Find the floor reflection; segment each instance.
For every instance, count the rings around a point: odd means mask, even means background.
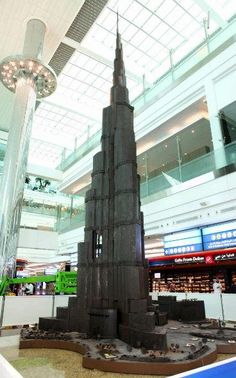
[[[14,367],[24,378],[88,378],[103,377],[108,378],[117,377],[135,378],[139,377],[146,378],[150,378],[150,376],[127,375],[123,374],[100,372],[102,371],[84,369],[82,366],[82,356],[74,352],[52,349],[30,349],[18,350],[19,336],[15,335],[14,336],[0,337],[0,352]],[[230,355],[219,355],[217,359],[218,361],[235,356]],[[159,376],[155,376],[155,378],[163,378]]]
[[[5,347],[7,346],[2,347],[0,342],[0,352],[14,367],[24,378],[89,378],[102,377],[109,378],[116,377],[137,378],[137,375],[129,375],[106,372],[102,372],[97,370],[90,370],[82,368],[82,356],[74,352],[52,349],[28,349],[20,350],[15,346]],[[151,377],[142,375],[142,378],[149,378]],[[161,378],[163,377],[155,376],[157,378]]]

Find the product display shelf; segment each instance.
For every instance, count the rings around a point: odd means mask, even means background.
[[[187,292],[196,292],[209,293],[213,291],[213,279],[218,278],[222,286],[222,292],[226,291],[225,290],[225,281],[223,273],[218,273],[214,278],[210,273],[204,272],[199,272],[194,274],[192,273],[175,273],[171,274],[169,273],[162,277],[158,279],[153,279],[152,286],[152,291],[164,291]],[[236,271],[234,277],[234,281],[236,284]]]
[[[235,286],[236,284],[236,271],[232,272],[232,282]]]

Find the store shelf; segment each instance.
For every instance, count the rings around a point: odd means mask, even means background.
[[[165,291],[184,292],[192,292],[209,293],[213,291],[213,279],[217,277],[222,285],[222,291],[225,292],[225,281],[223,273],[218,273],[215,277],[209,273],[203,272],[198,272],[194,274],[192,273],[171,273],[163,274],[163,277],[157,279],[153,279],[152,286],[152,291],[157,292]],[[236,284],[236,271],[233,278]]]

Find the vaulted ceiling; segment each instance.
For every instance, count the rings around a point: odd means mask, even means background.
[[[205,39],[207,35],[212,35],[217,29],[227,27],[228,21],[236,12],[235,0],[154,0],[128,0],[124,1],[112,0],[59,0],[43,0],[39,1],[29,0],[8,0],[4,2],[0,0],[1,9],[0,16],[0,27],[1,39],[0,60],[7,56],[22,53],[26,22],[32,18],[39,18],[47,24],[44,49],[44,62],[50,64],[58,75],[58,87],[55,94],[37,104],[30,147],[29,162],[54,167],[59,164],[61,155],[66,155],[101,128],[101,120],[102,108],[109,104],[109,89],[111,85],[116,27],[116,12],[119,11],[119,27],[122,37],[127,77],[131,100],[138,96],[146,87],[150,86],[174,64],[178,62]],[[0,130],[8,131],[14,98],[13,94],[9,92],[0,83]]]

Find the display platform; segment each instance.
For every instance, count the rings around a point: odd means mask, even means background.
[[[135,348],[119,339],[105,339],[89,338],[84,334],[76,332],[42,331],[36,327],[33,329],[23,329],[21,335],[20,344],[20,348],[53,348],[70,350],[83,354],[83,367],[90,369],[97,369],[101,371],[106,371],[142,375],[164,375],[169,376],[193,369],[208,365],[216,361],[217,353],[230,354],[236,354],[236,329],[231,329],[219,327],[213,328],[215,324],[206,320],[205,323],[200,322],[189,323],[170,320],[168,323],[156,329],[157,333],[165,329],[167,337],[167,348],[165,351],[156,349],[148,349],[142,346]],[[227,378],[231,376],[226,374]]]
[[[211,364],[211,365],[195,369],[189,372],[181,373],[174,376],[171,377],[173,378],[180,378],[184,377],[195,378],[223,378],[221,377],[234,378],[236,375],[236,357],[234,357],[223,361]]]

